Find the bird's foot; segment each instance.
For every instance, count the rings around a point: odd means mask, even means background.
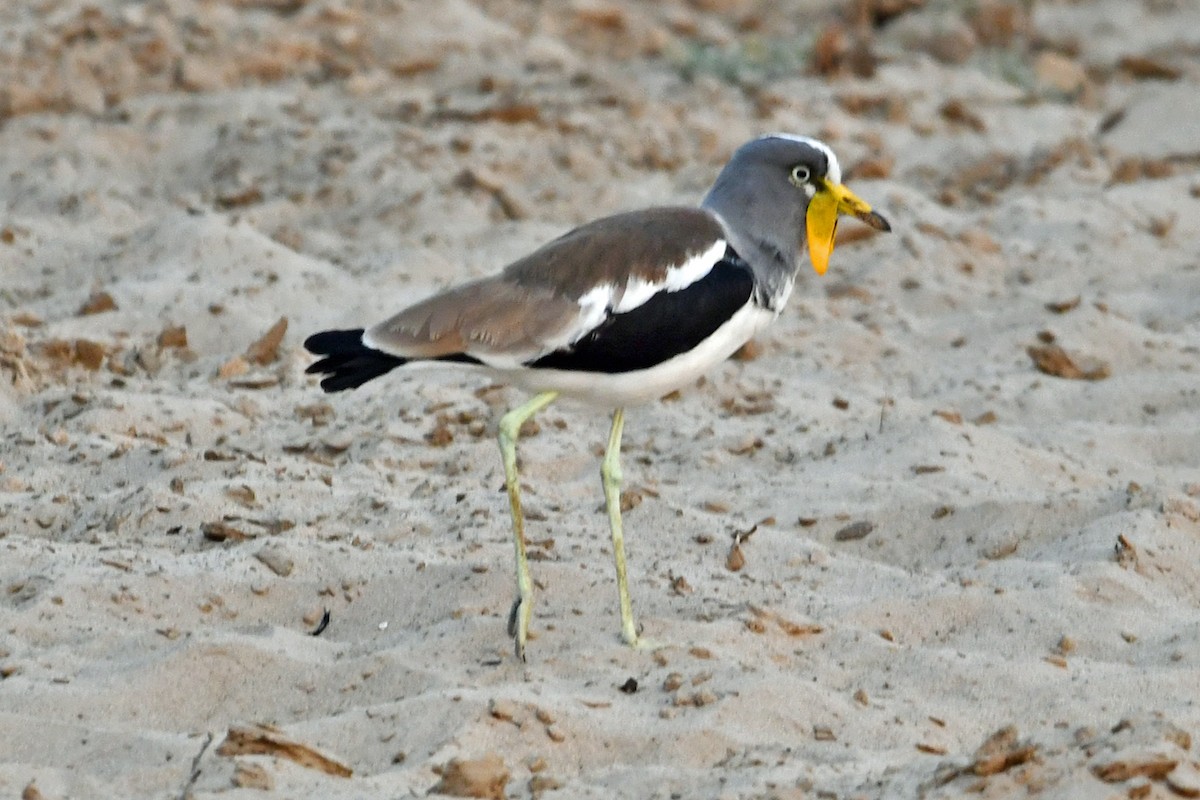
[[[640,627],[636,627],[632,625],[623,626],[622,638],[628,646],[635,650],[644,651],[651,651],[660,649],[666,646],[666,643],[653,639],[642,636]]]
[[[528,598],[519,597],[514,600],[507,621],[507,634],[514,639],[514,649],[516,657],[522,662],[526,662],[525,647],[528,636],[528,629],[531,606]]]

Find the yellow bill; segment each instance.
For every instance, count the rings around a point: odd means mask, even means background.
[[[877,230],[886,232],[890,230],[890,225],[885,218],[872,210],[869,204],[859,198],[843,185],[817,179],[815,194],[809,203],[806,216],[807,244],[811,261],[816,272],[823,275],[827,269],[830,257],[834,248],[836,231],[839,216],[848,214],[856,217]]]

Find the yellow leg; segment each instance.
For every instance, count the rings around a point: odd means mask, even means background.
[[[504,465],[505,479],[512,517],[516,567],[517,597],[511,609],[508,621],[508,634],[514,638],[516,656],[523,661],[532,609],[533,588],[527,564],[523,516],[519,492],[516,445],[522,425],[537,412],[549,404],[558,396],[558,392],[543,392],[526,403],[506,413],[500,420],[498,438]]]
[[[601,465],[601,474],[611,531],[618,588],[623,639],[631,646],[637,646],[639,642],[637,627],[634,620],[628,586],[621,514],[620,488],[623,477],[620,462],[620,450],[624,419],[624,410],[619,408],[615,411],[607,450]]]

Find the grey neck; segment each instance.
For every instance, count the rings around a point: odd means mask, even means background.
[[[778,313],[790,293],[800,262],[803,228],[779,213],[790,209],[768,209],[757,203],[748,204],[729,201],[729,195],[719,193],[716,185],[700,205],[716,214],[722,222],[732,248],[749,264],[755,278],[755,303]]]

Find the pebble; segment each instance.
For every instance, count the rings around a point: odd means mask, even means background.
[[[263,546],[254,556],[279,577],[289,577],[293,571],[295,564],[294,560],[282,546],[271,544]]]
[[[517,706],[512,702],[505,699],[492,699],[489,703],[489,714],[494,718],[504,721],[512,721],[517,713]]]
[[[1039,54],[1034,63],[1034,72],[1039,86],[1043,89],[1069,95],[1073,95],[1083,90],[1087,83],[1087,75],[1082,65],[1072,59],[1050,51]]]

